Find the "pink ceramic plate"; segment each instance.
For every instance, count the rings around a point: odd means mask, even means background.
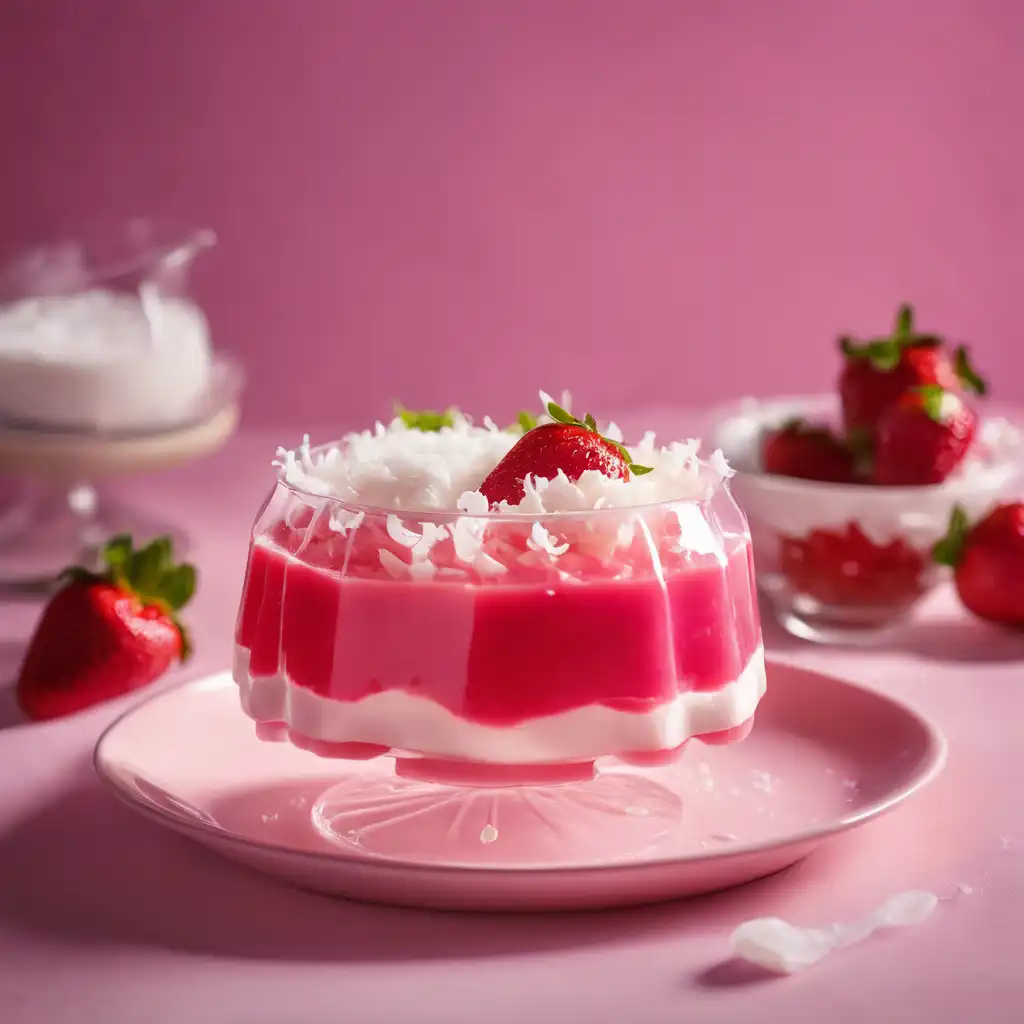
[[[753,880],[795,863],[831,837],[889,811],[935,777],[944,765],[947,744],[938,729],[910,708],[876,691],[775,661],[769,665],[768,687],[750,737],[726,748],[692,744],[678,765],[643,774],[675,795],[683,812],[667,821],[657,841],[628,855],[593,835],[586,852],[576,843],[574,861],[541,867],[480,859],[471,864],[412,856],[378,856],[334,843],[315,827],[311,811],[325,790],[345,775],[366,786],[387,786],[390,761],[340,762],[324,760],[289,745],[260,742],[238,706],[237,690],[227,673],[195,681],[145,701],[113,724],[99,741],[94,763],[115,794],[135,809],[237,861],[299,886],[358,899],[446,909],[543,910],[608,907],[696,895]],[[623,806],[617,813],[626,817],[637,809]]]

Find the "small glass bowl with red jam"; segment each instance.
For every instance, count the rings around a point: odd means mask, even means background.
[[[933,559],[932,547],[946,535],[954,508],[961,507],[973,522],[1020,484],[1023,452],[1020,430],[1004,416],[986,416],[981,420],[976,442],[961,468],[939,485],[889,487],[865,483],[834,483],[772,474],[762,467],[764,437],[794,421],[827,425],[839,422],[838,399],[831,395],[742,400],[715,414],[712,437],[737,471],[731,488],[749,520],[759,587],[781,625],[793,635],[818,642],[846,643],[870,640],[898,625],[949,573]]]

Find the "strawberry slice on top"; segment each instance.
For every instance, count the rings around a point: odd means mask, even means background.
[[[525,482],[529,477],[552,480],[561,472],[574,483],[587,471],[593,470],[613,478],[628,480],[633,476],[652,472],[650,467],[637,465],[624,445],[601,434],[593,416],[588,414],[581,421],[550,399],[545,406],[551,421],[528,428],[481,484],[480,490],[492,507],[502,502],[517,505],[525,495]]]
[[[196,569],[190,564],[174,564],[171,540],[163,536],[136,550],[130,536],[114,536],[102,549],[103,570],[97,573],[78,566],[65,571],[63,582],[46,607],[29,644],[16,685],[17,702],[28,718],[38,720],[57,718],[128,693],[157,680],[175,661],[188,659],[191,652],[188,636],[177,615],[193,597],[196,583]]]
[[[892,335],[860,344],[847,337],[839,340],[844,362],[839,387],[844,425],[848,438],[855,449],[871,441],[875,427],[883,413],[911,388],[933,385],[950,392],[972,391],[980,396],[986,393],[986,384],[971,366],[966,347],[960,346],[951,355],[943,339],[933,335],[920,333],[915,329],[913,307],[904,304],[898,312]]]

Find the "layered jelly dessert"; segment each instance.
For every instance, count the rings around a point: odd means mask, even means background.
[[[545,414],[510,430],[454,412],[425,418],[406,415],[324,446],[278,452],[278,480],[254,527],[236,631],[234,669],[243,707],[267,739],[285,739],[326,756],[365,758],[387,753],[438,765],[519,766],[586,764],[606,755],[642,765],[670,761],[691,738],[725,743],[746,735],[766,685],[749,532],[727,484],[731,472],[719,452],[702,460],[697,441],[657,445],[652,434],[627,447],[613,424],[600,431],[592,417],[579,420],[544,396]]]

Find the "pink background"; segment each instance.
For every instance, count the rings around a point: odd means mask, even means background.
[[[342,0],[7,0],[0,15],[0,126],[6,146],[0,166],[1,249],[12,249],[85,214],[155,214],[209,222],[222,239],[195,282],[223,346],[245,356],[250,366],[249,421],[263,425],[360,422],[385,411],[394,395],[411,404],[456,403],[504,416],[545,388],[570,387],[593,408],[697,403],[745,392],[826,387],[835,371],[834,337],[839,331],[884,329],[899,299],[914,299],[926,323],[972,343],[1003,398],[1024,399],[1019,323],[1024,154],[1018,129],[1024,82],[1024,6],[1014,0],[630,0],[390,0],[373,3]]]

